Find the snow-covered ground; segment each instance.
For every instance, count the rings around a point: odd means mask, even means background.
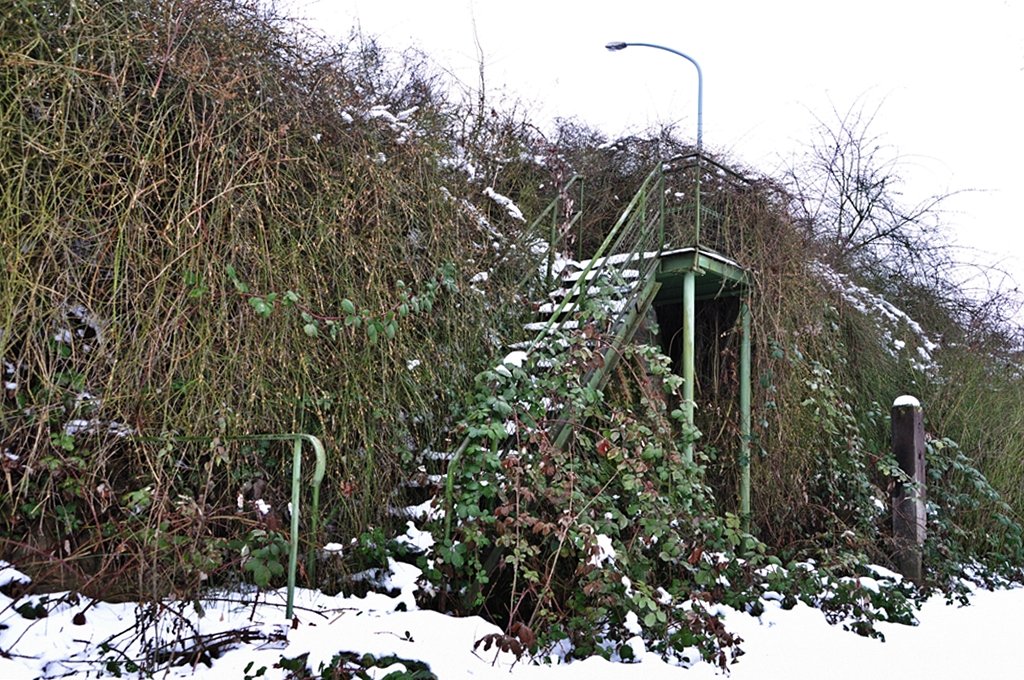
[[[116,670],[132,678],[125,661],[138,657],[144,643],[164,652],[167,659],[183,647],[174,641],[194,640],[197,633],[204,634],[214,654],[197,665],[183,665],[160,670],[155,677],[232,678],[286,678],[288,671],[275,666],[283,659],[308,654],[306,665],[313,671],[342,651],[423,661],[440,678],[552,678],[556,680],[610,678],[653,680],[657,678],[705,679],[723,676],[721,670],[701,662],[688,669],[669,666],[653,655],[640,654],[638,663],[613,663],[597,658],[569,664],[540,665],[475,644],[484,637],[501,631],[477,617],[456,618],[416,609],[412,599],[416,568],[396,563],[392,579],[398,595],[371,594],[364,597],[330,596],[313,590],[297,590],[294,624],[284,617],[285,590],[262,594],[257,600],[237,593],[202,602],[202,614],[191,604],[170,604],[159,609],[160,638],[156,626],[138,626],[140,609],[132,604],[110,604],[52,594],[44,604],[38,595],[13,600],[0,595],[0,678],[114,677]],[[974,592],[969,607],[948,606],[942,598],[930,599],[919,613],[919,625],[878,624],[886,642],[864,638],[827,624],[820,612],[801,604],[783,611],[777,602],[765,601],[765,613],[758,618],[725,608],[725,625],[744,639],[744,654],[730,669],[733,680],[785,678],[872,679],[926,677],[933,680],[951,678],[1024,678],[1024,659],[1016,645],[1021,637],[1016,622],[1024,611],[1024,589]],[[20,578],[18,572],[0,561],[0,585]],[[381,678],[404,667],[392,664],[370,676]],[[154,609],[141,617],[152,622]]]

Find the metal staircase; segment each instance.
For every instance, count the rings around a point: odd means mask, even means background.
[[[750,285],[746,274],[734,261],[700,246],[699,220],[693,243],[666,252],[665,174],[673,170],[672,163],[660,163],[646,177],[595,253],[588,260],[576,261],[562,256],[568,237],[583,215],[582,177],[574,176],[529,228],[530,238],[546,241],[546,261],[519,284],[523,291],[547,290],[547,298],[536,305],[540,319],[524,326],[530,337],[511,346],[507,361],[539,372],[583,333],[602,340],[592,344],[601,357],[587,364],[579,381],[584,387],[599,390],[609,378],[623,350],[643,324],[655,301],[677,300],[682,309],[688,345],[684,347],[684,410],[693,424],[693,354],[694,298],[709,299],[727,295],[746,295]],[[498,441],[484,447],[467,434],[453,453],[424,455],[417,478],[424,495],[444,493],[445,542],[450,540],[454,475],[447,475],[448,470],[457,470],[466,451],[499,447]],[[741,438],[739,460],[741,468],[741,514],[749,515],[749,312],[745,302],[741,307],[743,347],[741,373]],[[545,428],[548,440],[556,449],[565,446],[572,432],[572,413],[563,413],[549,420]],[[395,512],[414,520],[439,509],[426,502]],[[675,169],[703,169],[687,155]],[[557,400],[552,400],[552,408],[559,408]],[[686,451],[692,457],[692,444]]]

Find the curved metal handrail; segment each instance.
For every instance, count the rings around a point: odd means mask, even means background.
[[[319,522],[319,499],[320,487],[326,471],[326,456],[323,444],[316,436],[304,433],[276,433],[272,434],[242,435],[213,437],[197,436],[181,436],[137,437],[139,441],[154,442],[208,443],[216,441],[293,441],[292,487],[290,508],[291,522],[286,611],[286,616],[291,619],[294,609],[294,593],[296,584],[301,488],[301,470],[303,441],[308,442],[312,446],[315,457],[315,465],[312,482],[313,490],[311,513],[311,531],[314,536],[318,536]],[[315,544],[311,544],[308,559],[308,570],[310,583],[316,585],[316,552]]]

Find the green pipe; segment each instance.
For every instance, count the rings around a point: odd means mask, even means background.
[[[470,443],[472,438],[470,435],[466,435],[460,445],[452,456],[448,464],[446,475],[445,498],[445,506],[444,545],[450,544],[451,532],[452,515],[454,511],[454,491],[453,487],[454,481],[454,473],[457,469],[457,466],[461,464],[461,458]]]
[[[319,521],[319,492],[326,468],[326,456],[322,442],[315,436],[302,433],[289,433],[285,434],[271,434],[228,436],[220,438],[224,441],[293,441],[292,489],[291,498],[291,529],[288,574],[286,616],[291,619],[294,609],[294,594],[296,583],[300,507],[302,443],[306,441],[312,446],[316,460],[312,482],[313,486],[311,532],[314,537],[318,537]],[[213,443],[215,437],[141,437],[140,441],[155,442],[194,442]],[[311,543],[308,558],[309,578],[312,585],[316,585],[316,564],[315,543]]]
[[[559,211],[558,207],[560,204],[561,192],[554,198],[555,209],[551,211],[551,223],[548,238],[547,259],[545,281],[545,287],[550,291],[553,280],[552,276],[556,247],[556,242],[558,229]]]
[[[686,423],[689,428],[688,439],[685,446],[685,454],[687,462],[693,462],[694,446],[692,435],[694,428],[694,379],[695,371],[694,367],[695,357],[695,281],[696,273],[692,269],[684,274],[683,289],[683,346],[682,350],[683,374],[683,409]]]
[[[665,189],[666,185],[664,163],[660,164],[661,171],[658,190],[659,196],[658,233],[658,248],[659,258],[665,247],[665,213],[666,193]]]
[[[751,515],[750,499],[751,485],[750,471],[751,425],[751,317],[749,304],[745,299],[741,304],[741,336],[739,380],[740,386],[740,453],[739,457],[740,469],[740,511],[745,530],[749,530]]]

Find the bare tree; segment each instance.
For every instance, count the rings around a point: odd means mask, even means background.
[[[880,108],[868,111],[859,101],[843,114],[833,107],[834,121],[828,122],[818,119],[814,137],[804,154],[787,172],[787,183],[792,195],[794,212],[832,258],[851,267],[867,267],[903,278],[932,277],[936,267],[949,256],[939,224],[940,205],[951,193],[934,194],[916,203],[906,203],[902,191],[904,182],[900,173],[905,161],[870,128]]]

